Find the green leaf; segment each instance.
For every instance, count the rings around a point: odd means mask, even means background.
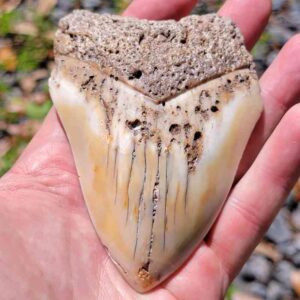
[[[4,82],[0,81],[0,93],[7,93],[8,92],[10,88],[8,84]]]
[[[28,141],[20,139],[18,139],[14,145],[11,148],[4,156],[0,158],[0,177],[6,173],[12,166],[19,156],[24,148],[25,148],[28,142]]]
[[[41,120],[45,117],[52,106],[52,102],[49,100],[40,105],[35,103],[30,103],[27,105],[26,112],[27,117],[31,119]]]
[[[235,292],[236,292],[236,288],[232,285],[228,288],[225,298],[225,300],[230,300],[232,299]]]
[[[130,3],[132,1],[128,0],[113,0],[113,6],[116,13],[120,13],[124,11]]]
[[[14,23],[20,19],[20,15],[19,11],[14,10],[10,11],[12,12],[0,13],[0,36],[5,36],[10,33],[11,33],[11,30]]]
[[[37,27],[40,34],[46,33],[54,29],[54,25],[47,17],[39,15],[35,14],[37,15],[34,15],[33,21],[36,27]]]
[[[26,37],[26,38],[23,45],[19,50],[17,54],[18,62],[17,70],[27,72],[36,69],[39,65],[41,63],[47,58],[49,51],[52,47],[52,43],[37,38],[31,37]]]
[[[15,112],[11,112],[5,111],[7,110],[3,107],[0,107],[0,121],[5,121],[7,123],[17,123],[19,118],[19,114]]]

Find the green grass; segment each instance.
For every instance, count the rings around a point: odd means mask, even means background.
[[[52,106],[52,104],[51,100],[47,100],[47,101],[40,105],[35,103],[29,103],[26,108],[26,115],[29,119],[38,120],[43,120],[44,118],[47,114]]]
[[[14,10],[13,11],[4,13],[0,13],[0,36],[2,36],[4,37],[10,34],[12,29],[13,24],[21,19],[21,15],[18,11]]]
[[[14,144],[6,154],[0,158],[0,177],[6,173],[12,166],[19,156],[28,143],[28,141],[23,139],[17,138],[16,142]]]
[[[232,299],[234,294],[236,290],[236,288],[232,285],[228,288],[225,298],[225,300],[230,300]]]

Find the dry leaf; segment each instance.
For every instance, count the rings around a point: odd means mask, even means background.
[[[25,138],[31,137],[33,135],[37,132],[41,125],[42,124],[38,121],[34,120],[25,120],[25,121],[19,124],[9,124],[7,128],[7,132],[11,135],[18,136]]]
[[[1,157],[10,149],[11,145],[11,138],[7,137],[0,139],[0,157]]]
[[[20,4],[21,0],[0,0],[0,12],[8,12],[13,10],[14,9]]]
[[[12,30],[14,33],[28,35],[32,36],[36,36],[38,34],[38,30],[36,26],[31,22],[23,21],[24,22],[19,22],[13,26]]]
[[[31,75],[31,73],[29,76],[23,77],[20,81],[20,85],[22,89],[25,93],[29,93],[33,91],[36,85],[36,81],[35,80]]]
[[[16,98],[12,98],[11,100],[10,98],[6,105],[6,109],[8,112],[17,113],[25,113],[26,109],[26,101],[25,103],[24,98],[22,99]]]
[[[262,242],[255,248],[254,252],[261,255],[265,256],[270,259],[274,262],[277,262],[282,259],[282,256],[272,244],[264,242]]]
[[[15,70],[17,66],[17,57],[14,50],[10,47],[4,47],[0,48],[0,65],[3,65],[6,70],[9,71],[15,71]]]
[[[31,99],[32,101],[33,102],[37,104],[42,104],[46,101],[48,100],[48,95],[46,93],[42,92],[36,92],[31,95]]]
[[[234,293],[234,294],[232,298],[232,300],[262,300],[262,298],[260,298],[247,294],[241,292],[238,292]]]
[[[49,14],[49,13],[53,8],[56,5],[57,1],[58,0],[38,0],[37,7],[37,12],[40,14],[45,15]]]
[[[48,77],[49,76],[49,72],[45,69],[39,69],[31,73],[31,75],[33,78],[33,79],[37,81],[38,80],[40,80]]]

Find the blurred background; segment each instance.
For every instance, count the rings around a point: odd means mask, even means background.
[[[101,13],[120,13],[129,4],[128,0],[0,0],[0,177],[9,169],[40,126],[44,118],[52,105],[49,95],[47,81],[53,65],[53,52],[52,48],[53,36],[59,19],[76,8],[82,8]],[[257,300],[261,299],[276,300],[285,300],[300,299],[300,184],[298,184],[287,199],[285,204],[268,231],[263,240],[256,249],[228,291],[227,299],[235,300]],[[271,64],[282,47],[289,38],[300,30],[300,0],[273,0],[273,12],[268,26],[253,51],[259,76]],[[198,2],[193,13],[202,14],[216,11],[223,1],[217,0],[207,0]]]

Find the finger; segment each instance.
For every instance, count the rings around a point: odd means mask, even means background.
[[[231,18],[241,31],[245,39],[245,42],[248,49],[252,48],[258,39],[265,27],[271,14],[272,4],[272,0],[262,0],[258,1],[254,0],[227,0],[221,8],[218,13],[223,16]]]
[[[262,236],[281,207],[288,193],[299,175],[300,165],[300,103],[291,109],[284,117],[266,144],[250,169],[233,190],[224,208],[213,229],[207,239],[207,243],[223,263],[224,268],[231,279],[235,276],[237,272],[248,257]]]
[[[238,174],[238,179],[242,176],[254,160],[263,145],[287,110],[294,105],[299,102],[300,98],[300,35],[296,35],[287,43],[273,63],[265,73],[261,79],[260,82],[264,104],[264,111],[251,137],[241,162]]]
[[[197,0],[171,0],[167,1],[155,0],[134,0],[129,6],[126,10],[123,15],[126,16],[130,16],[142,19],[160,20],[167,19],[179,19],[189,14],[192,9],[197,2]]]

